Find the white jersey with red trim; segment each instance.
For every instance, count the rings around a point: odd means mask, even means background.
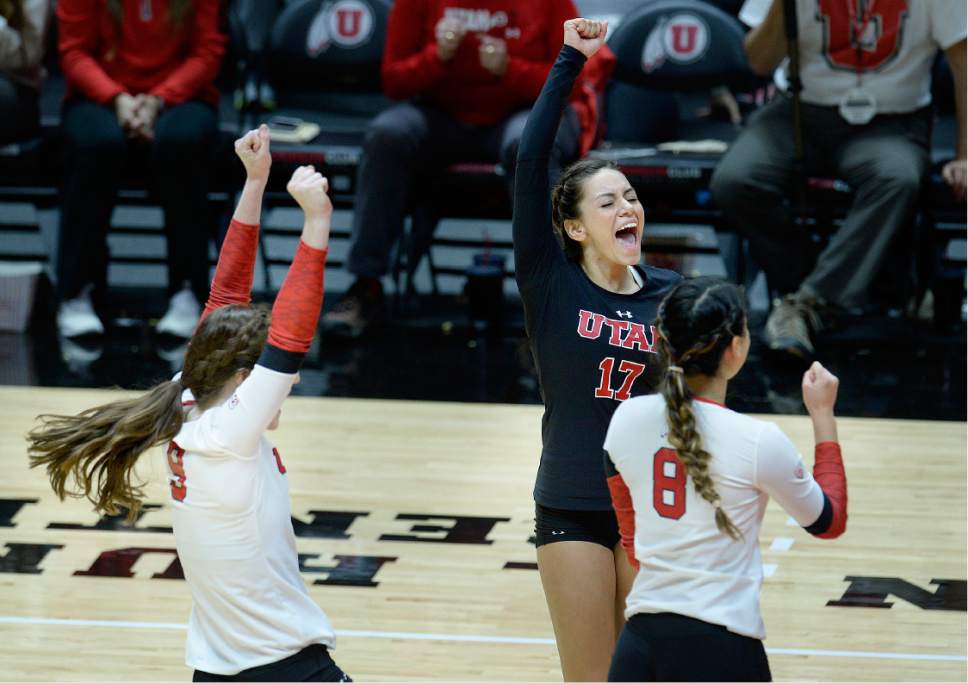
[[[174,532],[178,555],[194,599],[187,637],[186,662],[189,667],[225,676],[291,656],[312,643],[335,647],[335,634],[328,618],[310,596],[300,573],[291,516],[288,480],[281,458],[263,434],[292,388],[296,375],[278,372],[257,364],[228,401],[199,414],[186,390],[184,397],[188,411],[185,424],[166,451],[174,510]]]
[[[876,99],[878,113],[908,113],[931,103],[931,68],[938,48],[946,49],[966,38],[966,5],[964,0],[796,0],[797,7],[803,101],[821,106],[837,106],[848,91],[857,85],[859,63],[861,87]],[[738,16],[745,24],[755,27],[764,21],[771,3],[784,0],[746,0]],[[860,36],[860,61],[857,53],[858,41],[854,39],[855,34]],[[785,88],[786,78],[777,78],[778,84]]]
[[[605,442],[607,471],[611,464],[629,490],[634,512],[634,551],[641,566],[627,600],[625,614],[670,612],[725,626],[730,631],[761,640],[766,636],[758,604],[762,573],[758,536],[769,496],[773,496],[800,525],[807,527],[817,521],[824,509],[824,493],[805,467],[796,448],[775,424],[745,416],[714,403],[696,400],[691,403],[704,447],[711,455],[709,470],[724,511],[743,534],[735,541],[716,528],[714,507],[699,496],[667,438],[666,405],[662,395],[636,397],[619,406],[611,422]]]

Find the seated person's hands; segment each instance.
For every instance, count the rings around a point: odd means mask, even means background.
[[[966,187],[968,172],[966,172],[966,159],[956,159],[946,163],[942,170],[942,176],[946,183],[950,186],[955,197],[959,201],[963,201],[966,197]]]
[[[466,33],[464,26],[457,20],[451,17],[443,17],[437,23],[435,29],[435,36],[438,56],[440,60],[446,62],[453,58]]]
[[[480,65],[495,76],[499,78],[503,76],[507,69],[509,61],[507,46],[504,40],[484,34],[480,37],[479,52]]]
[[[154,136],[154,129],[158,116],[162,109],[164,103],[161,98],[150,94],[143,93],[135,96],[135,110],[133,123],[132,125],[134,136],[144,140],[152,140]]]
[[[114,108],[119,125],[129,138],[135,137],[136,115],[138,104],[135,97],[127,93],[119,93],[114,100]]]

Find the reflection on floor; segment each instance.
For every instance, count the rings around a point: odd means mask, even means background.
[[[523,331],[519,306],[508,303],[504,323],[498,328],[469,323],[466,303],[457,298],[442,298],[436,302],[418,301],[417,310],[401,313],[364,337],[353,341],[317,336],[294,393],[302,395],[508,403],[540,403],[540,395]],[[828,334],[819,349],[820,360],[842,378],[838,413],[846,416],[966,420],[966,363],[964,326],[945,334],[936,333],[929,323],[900,319],[878,318],[857,320],[851,326]],[[0,384],[76,387],[105,387],[144,388],[169,377],[180,368],[185,343],[156,336],[148,319],[128,315],[129,310],[161,312],[164,308],[163,291],[129,289],[114,294],[108,332],[101,341],[58,341],[49,313],[36,315],[30,334],[0,334]],[[747,366],[730,385],[729,407],[745,412],[795,414],[803,412],[799,389],[803,365],[766,356],[758,338],[763,321],[753,320],[754,343]]]

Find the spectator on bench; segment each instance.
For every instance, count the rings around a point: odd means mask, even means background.
[[[328,331],[357,336],[381,310],[383,297],[380,279],[387,271],[390,251],[413,204],[415,191],[434,173],[457,161],[501,162],[512,188],[516,149],[528,115],[560,48],[560,25],[579,14],[571,0],[396,0],[390,12],[382,68],[383,86],[387,96],[407,102],[393,106],[376,117],[368,129],[359,170],[352,231],[354,237],[346,266],[358,279],[323,320]],[[559,128],[553,160],[559,169],[590,147],[597,126],[594,87],[605,80],[615,57],[607,50],[586,73],[584,87],[578,88]]]
[[[167,239],[169,308],[156,327],[159,332],[187,338],[193,331],[209,288],[207,194],[209,160],[217,135],[217,105],[219,94],[213,83],[222,61],[226,40],[219,28],[219,0],[58,0],[60,62],[68,85],[62,120],[67,153],[57,264],[58,292],[62,301],[57,318],[59,331],[65,337],[103,333],[103,326],[92,306],[90,293],[106,289],[108,254],[106,237],[119,183],[129,157],[149,164],[151,185],[162,205]]]
[[[864,305],[868,287],[880,268],[893,237],[911,217],[930,158],[931,110],[930,71],[939,47],[944,50],[952,68],[957,99],[958,131],[955,159],[946,165],[942,174],[958,198],[964,199],[966,166],[965,101],[966,7],[961,0],[922,1],[908,0],[797,0],[806,162],[823,159],[830,165],[824,169],[845,179],[857,193],[845,221],[813,263],[808,236],[796,229],[781,205],[801,179],[794,177],[794,145],[791,98],[781,95],[754,114],[713,175],[712,188],[716,201],[750,237],[754,258],[765,271],[771,288],[780,294],[766,323],[765,338],[769,348],[809,358],[814,355],[814,338],[832,312]],[[752,28],[745,41],[752,69],[765,76],[778,66],[787,54],[782,0],[747,0],[739,17]]]
[[[44,74],[42,64],[46,32],[50,11],[49,0],[0,0],[0,145],[8,144],[28,137],[36,133],[39,127],[39,91]]]

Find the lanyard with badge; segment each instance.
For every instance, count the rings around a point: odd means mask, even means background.
[[[874,7],[876,0],[868,0],[862,17],[858,17],[855,2],[860,3],[864,0],[846,0],[850,24],[851,36],[856,47],[856,72],[857,78],[856,85],[847,92],[841,100],[839,107],[840,115],[849,123],[853,125],[862,125],[871,121],[877,113],[877,102],[873,95],[862,87],[861,77],[863,65],[863,37],[873,16]]]

